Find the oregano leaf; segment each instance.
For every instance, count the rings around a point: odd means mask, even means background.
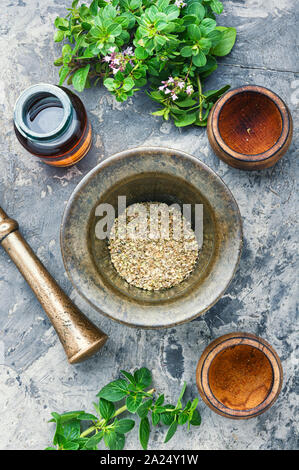
[[[98,397],[103,398],[107,400],[112,402],[116,402],[124,398],[128,393],[128,385],[126,381],[122,379],[121,379],[113,381],[104,387],[103,387],[97,395]]]
[[[90,69],[90,64],[87,64],[86,66],[77,70],[74,74],[72,78],[72,83],[75,89],[80,92],[84,90],[88,74],[88,73]]]
[[[150,431],[150,426],[149,421],[147,417],[145,417],[141,419],[139,427],[139,439],[143,449],[146,450],[147,450],[148,443],[149,439]]]
[[[109,420],[113,415],[115,411],[115,407],[113,403],[103,398],[100,398],[99,401],[99,410],[101,417],[105,419],[105,420]]]
[[[170,426],[167,433],[165,438],[164,443],[167,443],[174,435],[177,430],[178,425],[177,421],[174,421]]]
[[[137,383],[137,385],[141,386],[143,388],[149,387],[151,383],[152,379],[151,372],[146,368],[144,367],[140,369],[136,371],[135,370],[134,377]]]

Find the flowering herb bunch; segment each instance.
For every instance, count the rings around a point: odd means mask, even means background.
[[[153,113],[168,120],[170,116],[178,127],[193,125],[206,126],[209,112],[214,103],[230,86],[226,86],[218,90],[203,91],[202,83],[217,67],[216,57],[228,55],[236,40],[236,29],[229,27],[217,26],[215,15],[219,15],[224,8],[219,0],[139,0],[95,0],[88,6],[74,0],[66,18],[58,17],[55,21],[56,31],[54,39],[57,42],[67,40],[62,49],[62,55],[54,64],[60,67],[60,86],[67,80],[78,92],[100,82],[121,102],[126,100],[146,84],[150,85],[149,97],[160,104],[160,109]]]
[[[98,450],[98,446],[101,441],[111,450],[123,450],[125,443],[125,435],[135,427],[135,420],[126,418],[118,419],[119,415],[125,412],[136,414],[140,417],[139,428],[139,439],[143,450],[147,449],[150,434],[151,424],[156,427],[160,422],[169,427],[164,442],[168,442],[174,435],[179,425],[187,424],[189,430],[191,425],[198,427],[201,423],[201,418],[197,408],[199,398],[187,402],[185,406],[181,405],[186,386],[185,382],[176,405],[164,404],[164,394],[158,395],[155,399],[155,389],[145,390],[151,385],[152,379],[151,372],[144,367],[136,370],[134,374],[124,371],[120,371],[126,379],[119,379],[111,382],[102,388],[98,394],[99,400],[93,404],[98,416],[82,411],[73,411],[61,414],[52,413],[53,418],[50,422],[56,422],[56,430],[53,440],[53,445],[45,450]],[[124,405],[116,409],[114,403],[125,399]],[[82,430],[82,423],[88,423],[92,425]]]

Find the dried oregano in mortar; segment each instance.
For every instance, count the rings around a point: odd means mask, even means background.
[[[119,275],[132,285],[147,290],[158,290],[172,287],[180,283],[187,278],[194,268],[198,257],[199,247],[195,234],[190,224],[178,208],[169,206],[165,203],[153,202],[139,203],[128,206],[125,212],[114,221],[109,237],[109,248],[112,262]]]
[[[55,65],[60,66],[60,86],[67,80],[78,92],[100,82],[121,102],[126,100],[142,87],[148,84],[152,90],[147,95],[159,104],[161,109],[151,114],[161,116],[168,121],[170,116],[178,127],[190,125],[206,126],[209,112],[215,102],[229,87],[228,85],[218,90],[203,91],[202,83],[217,67],[216,57],[228,55],[236,41],[236,28],[217,26],[215,15],[219,15],[224,8],[219,0],[141,0],[95,0],[88,6],[74,0],[66,18],[58,17],[55,21],[56,31],[54,39],[57,42],[67,40],[62,49],[62,56],[55,61]]]
[[[151,428],[161,424],[168,427],[164,442],[167,443],[174,435],[179,425],[187,424],[189,430],[191,425],[198,427],[201,423],[201,418],[197,408],[198,398],[188,402],[183,406],[182,399],[186,389],[186,382],[183,386],[176,405],[165,403],[165,398],[163,394],[157,395],[155,389],[145,390],[151,385],[152,379],[151,373],[147,368],[143,367],[132,374],[122,370],[121,372],[125,379],[114,380],[102,388],[97,395],[98,401],[93,404],[96,411],[96,415],[83,411],[72,411],[61,414],[53,412],[51,422],[56,422],[56,429],[53,440],[53,445],[45,450],[98,450],[98,445],[102,444],[112,450],[122,450],[125,445],[126,434],[134,428],[136,420],[125,418],[119,419],[119,415],[125,413],[137,414],[140,419],[139,424],[139,439],[143,449],[147,449]],[[126,400],[120,408],[116,409],[114,403]]]

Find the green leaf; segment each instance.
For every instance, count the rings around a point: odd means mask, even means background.
[[[152,415],[152,422],[154,426],[158,425],[160,421],[160,414],[155,412],[153,412]]]
[[[84,447],[87,449],[92,449],[98,445],[98,444],[102,439],[104,435],[104,433],[103,432],[99,432],[95,434],[87,440]]]
[[[182,408],[182,404],[181,401],[184,395],[186,388],[187,385],[185,381],[184,383],[178,399],[176,408]]]
[[[202,67],[198,68],[198,72],[201,76],[203,78],[207,77],[209,75],[215,70],[216,70],[218,66],[217,63],[216,59],[212,56],[208,55],[206,64]]]
[[[211,18],[207,18],[203,19],[200,25],[200,28],[202,32],[202,34],[206,36],[208,34],[214,30],[216,26],[216,21]]]
[[[124,447],[125,441],[125,437],[123,434],[119,434],[114,431],[110,431],[104,434],[104,441],[107,447],[111,450],[122,450]]]
[[[137,410],[137,414],[138,414],[140,418],[146,417],[148,413],[150,407],[151,407],[153,401],[154,400],[150,399],[148,400],[147,400],[139,406]]]
[[[123,82],[123,86],[122,87],[124,91],[128,91],[132,89],[133,88],[135,83],[134,84],[134,80],[130,77],[126,77]]]
[[[61,42],[64,38],[64,31],[60,30],[57,30],[54,35],[54,41],[57,42]]]
[[[71,70],[69,66],[65,65],[60,69],[59,74],[59,78],[60,76],[59,82],[60,87],[64,82],[70,71]]]
[[[122,379],[117,380],[113,381],[112,382],[103,387],[99,393],[96,395],[98,396],[112,402],[120,401],[122,399],[128,394],[128,385],[126,381]],[[107,80],[106,79],[104,83],[106,87],[106,84]]]
[[[155,403],[155,406],[161,406],[164,402],[164,398],[165,400],[164,394],[161,394],[157,399]]]
[[[207,61],[206,56],[201,50],[200,50],[196,56],[193,56],[193,62],[197,67],[201,67],[205,65]]]
[[[195,410],[195,409],[197,406],[199,402],[199,400],[200,399],[196,398],[192,401],[191,405],[190,410]]]
[[[142,0],[130,0],[129,2],[129,6],[131,10],[134,10],[140,7],[141,7],[142,3]]]
[[[115,411],[115,408],[113,403],[103,398],[100,398],[99,401],[99,409],[101,417],[108,421],[113,415]]]
[[[184,108],[188,108],[196,104],[196,100],[195,100],[190,97],[187,98],[183,100],[175,102],[177,106]]]
[[[105,87],[110,91],[114,91],[117,87],[115,80],[111,78],[108,78],[104,80],[104,83],[103,81]]]
[[[66,440],[68,441],[72,441],[80,437],[80,422],[76,420],[66,422],[63,426],[63,434]]]
[[[142,402],[142,395],[138,393],[139,394],[133,395],[131,395],[127,397],[126,402],[127,409],[132,413],[135,413],[141,404]]]
[[[216,102],[219,97],[227,91],[230,87],[230,85],[227,85],[218,90],[210,90],[207,92],[205,92],[206,101],[208,101],[214,103]]]
[[[77,70],[74,74],[72,78],[72,83],[75,89],[80,92],[84,90],[87,78],[90,68],[90,64],[89,64],[84,67]]]
[[[69,44],[65,44],[62,48],[62,55],[63,57],[68,54],[72,54],[72,49],[70,45]]]
[[[85,414],[85,412],[80,410],[81,411],[75,411],[67,412],[60,414],[54,412],[50,414],[54,417],[48,422],[53,422],[54,420],[57,424],[58,422],[62,424],[63,424],[68,421],[78,418],[81,415]]]
[[[185,424],[188,420],[188,414],[183,412],[179,415],[178,420],[178,424],[181,425]]]
[[[222,32],[222,37],[218,44],[212,49],[212,53],[216,56],[224,56],[230,53],[231,50],[234,45],[236,38],[236,29],[234,28],[216,27],[217,30]]]
[[[72,441],[68,442],[63,446],[63,450],[78,450],[79,448],[79,444],[75,442],[70,442]]]
[[[94,415],[89,413],[85,413],[81,415],[76,418],[81,421],[85,420],[92,421],[97,421],[98,418]]]
[[[165,438],[164,443],[167,443],[174,435],[177,430],[178,425],[177,421],[174,421],[170,426],[167,433]]]
[[[157,116],[163,116],[165,112],[165,108],[161,108],[163,109],[160,109],[157,111],[151,113],[152,115]]]
[[[188,34],[191,40],[196,41],[198,41],[201,37],[201,33],[200,29],[197,25],[193,24],[192,24],[188,26],[187,29]]]
[[[142,60],[146,59],[149,55],[148,53],[143,47],[139,46],[135,49],[135,57],[138,59]]]
[[[205,55],[207,55],[212,45],[212,41],[207,38],[203,38],[199,40],[198,43],[200,45],[202,52],[204,52]]]
[[[169,22],[173,20],[174,20],[179,17],[180,13],[180,12],[179,8],[174,5],[169,5],[164,11],[164,12],[167,16],[167,21]]]
[[[122,31],[122,26],[116,23],[112,23],[114,24],[109,25],[107,29],[107,31],[111,36],[116,37],[120,35]]]
[[[174,414],[170,412],[163,412],[165,413],[161,413],[160,417],[163,424],[167,425],[169,426],[174,420]],[[172,405],[168,405],[167,408],[168,409],[174,409],[176,408]],[[176,120],[175,123],[177,122]]]
[[[170,0],[157,0],[156,5],[159,10],[163,12],[168,6],[170,2]]]
[[[185,25],[196,24],[198,25],[200,23],[200,19],[195,15],[185,15],[183,18],[183,20]]]
[[[212,0],[210,3],[210,4],[212,11],[216,13],[217,14],[221,14],[223,10],[223,5],[220,1],[216,0]]]
[[[117,420],[114,426],[115,433],[116,432],[120,434],[124,434],[132,430],[135,425],[135,421],[130,419],[122,419],[118,421]]]
[[[59,29],[63,31],[67,31],[69,28],[69,23],[65,18],[57,17],[55,20],[54,24],[57,29]]]
[[[182,117],[176,120],[175,119],[175,123],[176,127],[184,127],[190,125],[194,123],[196,119],[196,113],[191,113],[193,114],[186,114]],[[164,416],[163,414],[162,417]],[[167,424],[166,422],[165,424]]]
[[[54,61],[54,65],[57,66],[61,66],[63,63],[62,57],[59,58]]]
[[[215,29],[212,31],[211,31],[207,34],[207,38],[212,42],[212,46],[215,47],[218,43],[221,40],[222,36],[221,32]]]
[[[138,370],[134,373],[134,377],[137,383],[137,385],[142,386],[140,387],[145,388],[149,387],[152,381],[152,377],[151,372],[146,368],[144,367]]]
[[[205,14],[205,10],[204,6],[199,3],[194,3],[187,7],[187,14],[190,15],[194,15],[200,20],[202,20],[204,18]]]
[[[193,415],[191,420],[190,423],[195,426],[199,426],[201,423],[201,417],[198,411],[198,410],[195,409],[193,412]]]
[[[130,383],[135,384],[136,382],[132,374],[130,374],[130,373],[123,370],[119,371],[121,372],[121,374],[125,376]]]
[[[149,421],[147,417],[145,417],[141,419],[139,427],[139,439],[143,449],[146,450],[148,445],[149,438],[150,432],[150,428]]]
[[[93,0],[89,8],[90,12],[93,16],[96,16],[98,11],[98,0]]]
[[[181,50],[180,52],[183,57],[191,57],[192,55],[192,48],[189,46],[184,46]]]

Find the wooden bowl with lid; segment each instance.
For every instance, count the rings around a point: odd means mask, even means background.
[[[292,119],[289,109],[280,97],[270,90],[260,86],[249,85],[231,90],[222,96],[215,104],[210,113],[207,126],[209,142],[217,156],[232,167],[248,170],[264,169],[273,166],[285,153],[291,144],[293,129]]]
[[[281,390],[283,377],[283,372],[280,360],[276,352],[268,342],[261,338],[249,333],[235,332],[220,337],[213,341],[204,351],[198,363],[196,373],[196,380],[199,392],[204,402],[215,412],[226,417],[236,419],[246,419],[254,417],[268,410],[276,400]]]

